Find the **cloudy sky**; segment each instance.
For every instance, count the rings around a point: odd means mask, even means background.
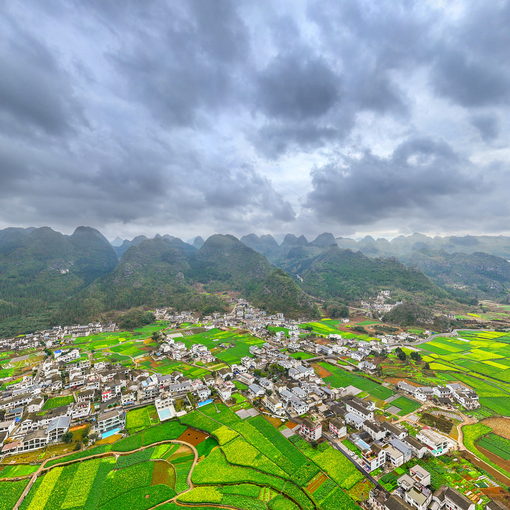
[[[4,3],[0,29],[0,227],[49,225],[67,233],[82,224],[98,227],[109,237],[164,233],[188,237],[214,233],[304,233],[311,236],[327,230],[337,235],[361,236],[367,233],[389,236],[416,231],[428,233],[510,233],[510,1],[288,0],[161,0],[29,1]]]

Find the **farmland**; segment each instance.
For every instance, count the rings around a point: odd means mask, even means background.
[[[152,405],[128,411],[126,418],[126,427],[130,434],[134,433],[156,424],[159,422],[159,419],[154,405]]]
[[[504,475],[510,478],[510,470],[506,469],[506,459],[500,455],[502,454],[506,455],[507,452],[502,452],[498,449],[498,453],[495,452],[496,448],[505,448],[508,444],[508,440],[496,435],[497,439],[493,438],[492,429],[488,426],[480,423],[470,425],[466,425],[461,428],[464,436],[464,444],[469,451]],[[486,454],[480,450],[479,446],[485,449],[490,453]],[[498,461],[498,459],[503,459],[503,462]],[[490,455],[495,454],[496,458]]]
[[[276,508],[296,508],[295,504],[304,509],[313,508],[316,503],[326,508],[322,503],[334,493],[337,504],[343,504],[342,508],[357,508],[349,492],[363,477],[342,454],[325,442],[318,451],[312,450],[306,442],[293,443],[285,438],[277,429],[261,416],[257,416],[242,420],[225,405],[210,405],[182,417],[183,422],[211,433],[218,441],[220,446],[212,451],[195,469],[192,479],[196,486],[214,486],[228,484],[246,484],[246,494],[235,494],[244,498],[253,497],[256,493],[252,486],[254,484],[267,486],[269,490],[265,492],[264,498],[269,498]],[[182,501],[193,501],[199,503],[213,502],[225,504],[232,501],[231,492],[227,499],[223,490],[217,491],[207,490],[188,493]],[[324,477],[317,482],[323,491],[311,484],[321,472]],[[249,508],[265,508],[254,502]],[[312,485],[314,490],[308,490]]]
[[[186,430],[186,426],[174,421],[147,428],[112,445],[106,445],[75,453],[63,458],[46,463],[47,469],[37,480],[22,503],[22,510],[114,509],[129,508],[136,510],[144,510],[174,497],[177,493],[188,489],[186,479],[191,468],[194,457],[191,447],[171,443]],[[13,492],[10,500],[15,502],[24,486],[18,492]],[[0,490],[15,485],[6,485],[13,482],[0,482]],[[167,443],[156,446],[150,445],[163,440]],[[103,457],[89,458],[101,453]],[[201,438],[206,441],[206,435]]]
[[[487,435],[482,437],[477,443],[478,446],[483,448],[500,457],[505,460],[510,460],[510,440],[507,439],[492,433],[490,433]]]
[[[341,325],[347,328],[347,327],[337,320],[327,319],[320,320],[322,321],[305,323],[300,326],[303,329],[308,330],[318,336],[327,336],[331,334],[341,334],[342,338],[352,339],[356,339],[360,341],[378,341],[378,338],[362,333],[354,333],[340,328]],[[373,320],[368,322],[373,323]],[[352,324],[348,326],[352,326]]]
[[[394,392],[380,383],[366,377],[350,372],[332,364],[324,362],[320,362],[316,365],[326,371],[323,373],[328,375],[322,376],[319,370],[319,374],[324,380],[324,381],[334,387],[343,387],[351,385],[365,391],[377,399],[384,400],[392,396]]]
[[[202,504],[214,503],[248,509],[292,509],[335,508],[334,503],[348,510],[357,508],[355,501],[366,498],[370,485],[345,457],[327,443],[322,443],[317,450],[301,439],[288,440],[270,423],[259,415],[243,421],[227,406],[211,404],[181,417],[181,424],[177,420],[149,427],[146,418],[151,412],[150,406],[145,415],[137,414],[132,420],[135,429],[143,425],[142,430],[113,444],[100,446],[48,462],[46,470],[39,476],[21,505],[22,510],[120,509],[144,510],[173,499],[199,509]],[[27,483],[28,478],[19,482],[0,482],[0,491],[7,491],[9,487],[16,487],[17,491],[10,491],[6,498],[10,509]],[[187,446],[172,443],[178,436],[198,442],[196,454]],[[187,425],[209,432],[213,437],[190,430],[185,434]],[[167,442],[156,446],[150,446],[159,441]],[[187,483],[190,475],[194,486]],[[90,458],[100,452],[103,456]],[[199,460],[193,470],[194,459]]]
[[[123,331],[102,333],[74,339],[72,345],[80,350],[80,360],[85,359],[90,354],[95,361],[107,361],[121,364],[129,368],[145,369],[165,375],[178,371],[188,378],[195,379],[203,377],[213,370],[217,370],[224,367],[228,364],[239,363],[242,357],[251,355],[248,348],[253,345],[263,345],[264,341],[244,331],[237,329],[224,330],[215,328],[208,329],[194,325],[189,325],[180,329],[169,330],[166,322],[160,321],[154,324],[137,329],[131,332]],[[184,362],[170,359],[165,357],[157,359],[152,356],[158,347],[158,343],[152,339],[152,334],[159,331],[175,335],[175,341],[183,342],[187,348],[197,344],[205,345],[219,361],[208,366],[199,366]],[[5,369],[7,375],[14,373],[14,369]]]
[[[426,353],[423,358],[435,372],[438,378],[444,382],[461,381],[474,389],[480,397],[480,404],[492,414],[510,416],[510,335],[501,332],[483,331],[460,331],[458,337],[438,337],[419,346]]]

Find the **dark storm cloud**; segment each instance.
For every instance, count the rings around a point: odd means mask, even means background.
[[[180,4],[159,2],[146,16],[148,23],[140,29],[136,17],[123,20],[127,29],[137,26],[140,35],[122,48],[119,52],[112,53],[111,58],[121,78],[126,84],[126,96],[148,107],[154,116],[167,126],[178,125],[194,125],[202,110],[221,112],[230,102],[236,99],[235,80],[242,79],[235,74],[236,64],[248,55],[248,42],[243,20],[238,16],[235,3],[224,0],[216,2],[195,1]],[[118,37],[124,37],[122,31]]]
[[[374,2],[370,0],[343,1],[295,0],[282,2],[129,0],[9,3],[0,24],[0,223],[44,223],[67,227],[86,222],[98,227],[125,224],[187,230],[192,224],[204,229],[249,231],[252,224],[270,230],[288,228],[290,223],[308,225],[318,218],[333,225],[371,225],[384,221],[398,229],[414,223],[489,225],[483,218],[494,216],[490,229],[509,220],[503,189],[508,189],[508,164],[502,151],[501,162],[485,154],[508,136],[510,76],[510,1],[470,2],[439,7],[435,3],[401,0]],[[454,205],[460,195],[469,196],[470,210]],[[484,189],[484,202],[471,192]],[[483,169],[472,161],[484,161]]]
[[[335,103],[339,100],[341,83],[340,79],[321,58],[310,58],[297,54],[276,57],[258,76],[258,86],[257,97],[260,107],[265,114],[275,119],[294,120],[298,121],[320,117],[329,111]]]
[[[24,29],[11,17],[5,15],[0,23],[0,29],[3,35],[0,47],[0,116],[3,124],[10,124],[9,129],[19,129],[20,125],[25,133],[34,129],[41,130],[50,135],[62,135],[69,131],[78,119],[82,122],[81,110],[74,96],[70,77],[60,65],[49,47]]]
[[[365,151],[360,159],[348,158],[336,164],[330,164],[313,171],[312,190],[308,196],[307,207],[315,211],[320,218],[339,221],[345,224],[366,224],[401,213],[406,210],[431,208],[439,198],[461,194],[475,184],[475,178],[461,174],[461,168],[467,164],[444,142],[423,138],[409,140],[399,145],[389,157],[382,158]]]
[[[501,73],[499,66],[491,66],[489,62],[474,59],[462,52],[454,50],[455,51],[445,51],[437,60],[434,66],[432,77],[433,83],[436,90],[464,107],[486,106],[492,104],[498,104],[508,101],[509,95],[509,82],[508,77]]]

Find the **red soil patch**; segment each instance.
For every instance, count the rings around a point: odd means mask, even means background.
[[[181,434],[178,439],[194,446],[198,445],[200,443],[209,437],[209,435],[201,431],[196,430],[191,428],[189,428]]]
[[[318,474],[314,479],[312,479],[306,488],[308,492],[312,494],[320,487],[327,478],[327,476],[323,473]]]
[[[297,425],[297,423],[289,421],[285,423],[285,426],[290,429],[294,429]]]
[[[332,375],[332,373],[323,367],[317,364],[312,364],[313,367],[319,377],[324,378]]]
[[[78,425],[71,427],[70,427],[69,431],[72,432],[73,432],[88,428],[89,426],[88,424],[84,424],[82,425]]]
[[[264,418],[276,428],[278,428],[280,425],[281,427],[282,422],[280,419],[265,415]]]

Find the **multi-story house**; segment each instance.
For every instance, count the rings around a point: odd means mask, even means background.
[[[322,424],[319,422],[315,422],[305,419],[301,424],[297,432],[308,441],[317,441],[321,438],[322,434]]]

